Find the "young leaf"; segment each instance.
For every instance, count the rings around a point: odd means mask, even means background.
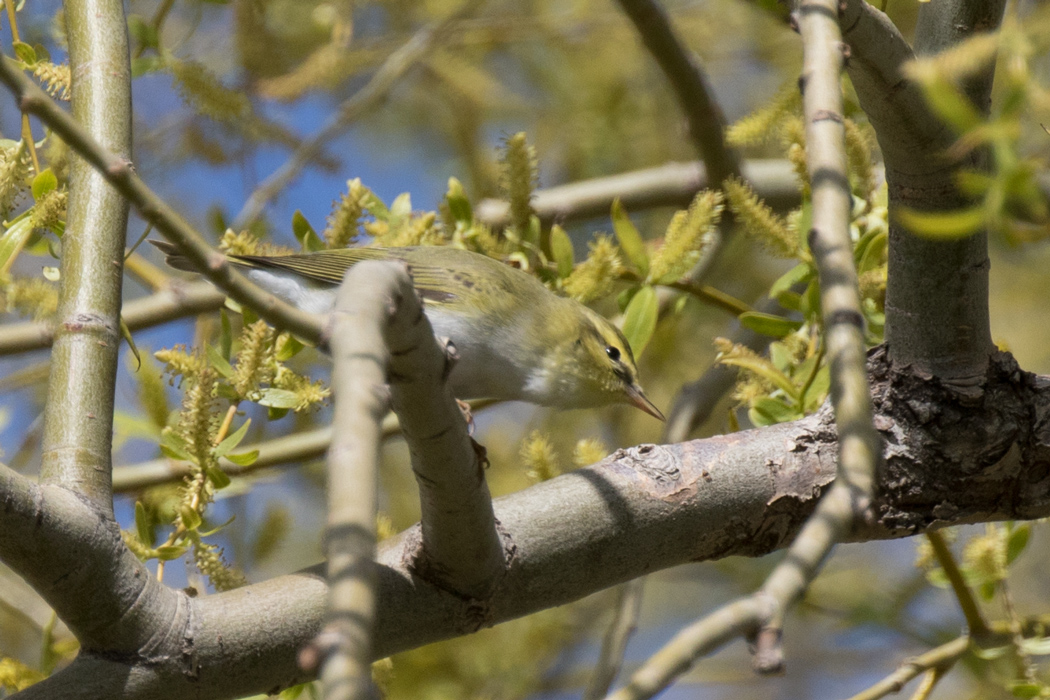
[[[30,45],[21,41],[13,42],[13,47],[16,57],[28,67],[34,66],[38,60],[35,49]]]
[[[219,490],[228,486],[231,482],[230,477],[224,473],[221,469],[214,467],[208,467],[206,470],[206,474],[208,479],[213,485],[215,489]]]
[[[200,513],[187,505],[180,506],[179,512],[182,523],[187,530],[193,531],[198,529],[202,523],[202,519]]]
[[[31,186],[32,195],[35,201],[38,201],[47,194],[57,189],[58,183],[57,178],[51,168],[47,168],[34,176]]]
[[[640,357],[655,331],[658,314],[658,302],[655,290],[649,286],[642,286],[634,296],[626,308],[622,330],[635,356]]]
[[[618,197],[612,204],[611,216],[616,236],[622,249],[630,262],[635,266],[642,277],[647,276],[649,269],[649,259],[647,250],[640,234],[629,217]]]
[[[557,266],[558,274],[560,278],[566,278],[572,272],[574,264],[574,252],[571,240],[563,228],[560,225],[556,224],[552,226],[550,233],[550,243],[552,255]]]
[[[739,315],[738,319],[743,326],[760,334],[776,338],[782,338],[802,327],[802,322],[793,320],[778,316],[754,311],[750,311]]]
[[[236,448],[238,444],[242,441],[246,434],[251,423],[251,419],[248,419],[239,429],[225,438],[219,445],[215,447],[213,452],[216,458],[220,458],[227,455],[231,451]]]
[[[135,517],[136,533],[140,541],[148,547],[152,547],[155,542],[155,533],[151,522],[145,507],[141,501],[136,501],[135,508]]]
[[[225,457],[228,461],[238,466],[245,467],[255,463],[259,457],[260,451],[258,450],[252,450],[248,452],[236,454],[227,454]]]
[[[206,356],[209,362],[216,371],[223,377],[228,379],[233,376],[234,371],[229,361],[223,356],[221,351],[214,346],[209,344],[206,348]]]
[[[300,210],[296,210],[293,216],[292,225],[293,233],[305,252],[317,252],[326,248],[325,244]]]
[[[464,192],[462,185],[458,179],[451,177],[448,183],[448,189],[446,195],[446,201],[448,205],[450,213],[455,221],[470,224],[473,220],[473,215],[472,208],[469,201]]]
[[[918,235],[926,238],[948,240],[964,238],[976,233],[985,225],[986,217],[983,207],[978,206],[967,209],[951,211],[927,212],[901,208],[897,213],[899,219],[909,230]]]
[[[260,399],[256,402],[260,405],[272,408],[281,409],[291,409],[296,407],[299,403],[299,399],[296,393],[290,390],[271,388],[263,390]]]
[[[753,402],[749,410],[749,414],[756,413],[762,417],[765,421],[764,425],[768,425],[793,421],[802,417],[801,413],[795,408],[787,405],[781,401],[770,397],[760,397]]]
[[[813,275],[813,269],[808,263],[800,263],[784,274],[774,282],[769,291],[768,296],[775,299],[779,297],[782,293],[788,291],[796,284],[808,281]]]

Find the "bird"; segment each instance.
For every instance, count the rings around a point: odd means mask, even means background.
[[[448,378],[457,398],[519,401],[565,409],[598,407],[611,404],[629,404],[658,419],[665,420],[659,409],[647,398],[639,382],[637,364],[624,334],[605,318],[578,301],[556,294],[530,274],[485,255],[449,246],[355,247],[285,255],[227,255],[229,261],[259,286],[301,310],[325,315],[334,306],[337,290],[347,270],[362,260],[391,260],[405,263],[436,336],[450,339],[459,357]],[[168,265],[179,270],[198,271],[176,246],[166,241],[150,241],[165,254]]]

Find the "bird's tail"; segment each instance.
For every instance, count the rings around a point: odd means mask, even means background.
[[[174,269],[192,272],[198,272],[198,270],[182,252],[180,248],[174,244],[167,241],[150,239],[149,242],[158,249],[165,255],[166,263]]]

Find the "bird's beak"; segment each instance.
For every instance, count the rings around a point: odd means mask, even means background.
[[[629,385],[626,390],[629,402],[630,403],[648,414],[662,421],[667,421],[662,413],[644,394],[641,388],[636,385]]]

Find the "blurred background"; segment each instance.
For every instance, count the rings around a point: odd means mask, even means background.
[[[354,177],[388,205],[407,192],[414,211],[437,211],[454,176],[472,203],[502,195],[500,149],[509,136],[523,131],[536,151],[539,189],[698,158],[674,94],[617,3],[592,0],[479,3],[442,26],[438,38],[387,84],[377,87],[374,78],[419,33],[462,9],[457,2],[352,2],[301,0],[132,0],[127,3],[134,68],[135,167],[145,181],[216,242],[228,226],[245,226],[274,242],[298,248],[291,222],[297,210],[319,231]],[[916,566],[916,542],[900,541],[841,546],[785,627],[786,675],[772,679],[755,676],[742,642],[703,662],[661,698],[847,698],[892,671],[902,661],[961,633],[964,622],[953,597]],[[390,698],[573,698],[583,693],[612,613],[615,590],[470,636],[399,655],[379,675]],[[682,39],[698,56],[730,123],[768,104],[798,76],[802,48],[776,1],[667,1],[666,6]],[[214,540],[251,582],[319,563],[324,512],[322,462],[311,458],[256,471],[224,488],[206,518],[216,525],[235,518]],[[489,483],[496,496],[526,488],[539,477],[520,449],[539,430],[563,471],[573,468],[573,446],[590,437],[609,450],[661,439],[661,424],[629,407],[559,413],[515,403],[476,411],[476,438],[489,449]],[[779,555],[755,560],[735,558],[652,574],[645,584],[638,629],[626,650],[627,673],[689,621],[758,586]],[[1031,372],[1050,372],[1048,281],[1050,246],[1042,242],[1018,246],[992,238],[991,305],[993,338]],[[680,386],[701,376],[716,356],[712,338],[726,334],[732,316],[685,296],[677,313],[661,321],[640,365],[648,395],[666,412]],[[128,354],[119,377],[115,461],[129,467],[158,458],[159,426],[146,415],[143,374],[161,376],[150,352],[215,336],[215,314],[203,319],[189,318],[135,333],[142,367]],[[47,352],[0,357],[0,447],[3,461],[28,474],[38,470]],[[0,654],[44,671],[70,656],[74,648],[47,608],[16,576],[0,566]],[[747,236],[734,236],[706,282],[748,303],[756,303],[793,262],[773,258]],[[1010,597],[1020,616],[1046,612],[1050,600],[1047,528],[1034,526],[1028,551],[1010,568]],[[392,437],[384,451],[382,509],[392,533],[418,520],[417,494],[404,445]],[[357,109],[290,182],[256,212],[243,212],[254,191],[349,103]],[[23,42],[44,46],[57,64],[65,56],[60,3],[40,0],[23,6],[17,18]],[[967,659],[937,687],[936,697],[1009,697],[1000,667]],[[269,421],[260,407],[246,409],[253,420],[245,445],[329,424],[330,406]],[[116,508],[122,527],[134,528],[135,502],[142,499],[162,511],[177,499],[178,482],[119,493]],[[609,216],[565,223],[580,260],[596,232],[613,230]],[[661,237],[675,207],[630,212],[644,238]],[[168,563],[166,583],[212,590],[190,564]],[[729,432],[732,400],[726,397],[694,437]],[[309,348],[293,360],[296,368],[315,379],[327,380],[328,363]],[[11,273],[30,277],[57,263],[44,252],[19,257]],[[907,36],[915,22],[916,2],[892,0],[886,10]],[[20,118],[11,100],[0,99],[2,137],[18,140]],[[746,150],[747,158],[785,158],[785,148],[777,141]],[[125,299],[136,299],[152,291],[136,277],[126,277]],[[169,410],[178,408],[183,392],[163,380]],[[133,214],[127,237],[130,246],[146,228]],[[957,548],[985,527],[961,528]],[[598,309],[615,315],[615,300],[605,300]],[[164,266],[153,250],[141,250],[149,261]],[[6,25],[0,43],[12,53]]]

